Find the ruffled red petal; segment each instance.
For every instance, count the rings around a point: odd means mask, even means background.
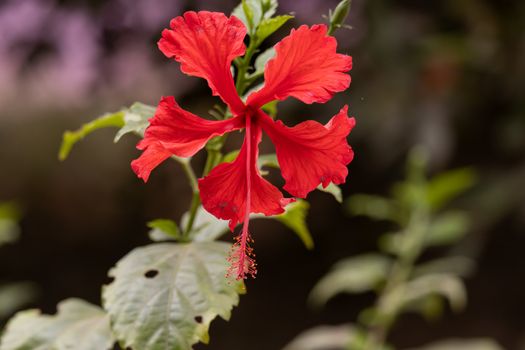
[[[261,177],[256,164],[258,153],[258,146],[262,135],[260,126],[252,124],[251,136],[246,136],[239,154],[234,162],[220,164],[211,171],[209,175],[199,180],[199,188],[203,207],[209,212],[221,219],[229,220],[229,226],[232,232],[236,225],[245,219],[247,200],[247,192],[250,188],[250,213],[261,213],[265,215],[276,215],[284,212],[284,207],[292,200],[283,198],[282,193],[273,185]],[[247,161],[251,170],[251,182],[247,183],[246,169]],[[251,137],[251,154],[247,154],[247,141],[246,137]]]
[[[243,41],[246,34],[246,28],[240,20],[233,16],[228,18],[223,13],[202,11],[198,13],[191,11],[170,21],[171,30],[165,29],[162,33],[162,37],[158,43],[160,49],[167,57],[172,58],[181,63],[181,70],[186,74],[206,79],[214,95],[221,97],[224,102],[228,104],[234,114],[242,113],[244,106],[236,91],[230,67],[232,62],[235,58],[243,55],[246,49]]]
[[[153,142],[146,144],[141,142],[137,147],[140,149],[144,149],[144,151],[139,158],[132,161],[131,166],[133,170],[139,178],[141,178],[146,182],[148,181],[151,171],[155,168],[161,163],[172,155],[172,153],[163,147],[160,142]]]
[[[178,105],[173,97],[163,97],[160,102],[155,114],[150,120],[150,124],[146,130],[144,137],[137,146],[138,149],[144,150],[143,154],[136,160],[132,162],[132,167],[137,175],[147,181],[150,173],[154,168],[171,155],[175,155],[181,157],[188,157],[192,156],[205,146],[210,139],[230,131],[244,127],[243,117],[236,117],[221,121],[212,121],[201,118],[183,109]]]
[[[327,35],[327,27],[323,25],[315,25],[310,28],[304,24],[296,30],[292,30],[291,34],[275,45],[276,57],[267,63],[264,75],[265,79],[265,84],[263,88],[249,96],[248,104],[255,107],[259,107],[273,100],[283,100],[291,96],[309,104],[316,102],[321,103],[327,102],[336,93],[348,88],[351,78],[346,72],[352,68],[352,57],[336,53],[337,44],[336,39]]]
[[[346,106],[324,126],[318,122],[310,120],[299,124],[293,127],[287,127],[280,121],[274,121],[268,116],[259,111],[260,121],[263,129],[270,137],[275,146],[277,156],[281,169],[282,175],[286,182],[284,189],[294,196],[304,198],[321,183],[325,187],[331,183],[338,184],[344,183],[348,173],[347,166],[352,160],[354,154],[346,139],[355,124],[355,118],[348,118],[347,111],[348,107]]]

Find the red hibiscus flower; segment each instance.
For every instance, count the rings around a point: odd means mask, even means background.
[[[310,120],[289,128],[280,121],[275,121],[262,111],[260,107],[269,102],[294,97],[308,104],[327,102],[336,93],[347,89],[351,79],[347,73],[352,67],[352,57],[336,53],[336,40],[327,34],[326,25],[300,26],[275,46],[276,56],[268,62],[264,73],[265,85],[259,90],[251,94],[245,104],[237,94],[230,67],[233,60],[245,53],[244,38],[247,30],[242,22],[234,16],[228,18],[223,13],[203,12],[189,12],[172,20],[169,29],[164,30],[158,46],[166,56],[180,62],[182,72],[206,79],[214,95],[219,96],[229,107],[233,115],[230,119],[215,121],[203,119],[181,108],[172,97],[163,97],[143,139],[137,146],[144,153],[132,163],[132,169],[146,182],[152,170],[170,156],[189,157],[201,150],[211,138],[236,130],[245,129],[244,142],[236,160],[218,165],[198,183],[203,207],[218,218],[228,220],[232,232],[238,223],[243,222],[243,228],[232,256],[233,268],[239,279],[256,272],[252,257],[248,229],[250,212],[268,215],[281,214],[293,198],[284,198],[280,190],[261,177],[257,166],[258,148],[264,130],[274,144],[285,183],[284,189],[293,196],[303,198],[320,184],[326,187],[329,183],[342,184],[348,173],[346,165],[352,161],[353,151],[345,139],[355,124],[354,119],[347,117],[347,105],[325,125]]]

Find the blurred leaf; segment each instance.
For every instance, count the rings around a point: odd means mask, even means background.
[[[262,106],[261,109],[269,115],[270,117],[275,118],[277,115],[277,106],[279,102],[279,100],[275,100],[270,102],[269,102]]]
[[[332,194],[334,198],[335,198],[337,202],[342,203],[343,201],[342,191],[340,187],[339,186],[332,183],[331,183],[325,188],[324,188],[321,183],[317,188],[319,190],[328,193]]]
[[[143,137],[145,130],[149,124],[149,119],[153,117],[156,111],[156,107],[144,104],[139,102],[135,102],[130,108],[125,110],[124,121],[124,125],[117,133],[114,139],[114,142],[118,142],[121,138],[123,136],[128,133],[134,133],[142,137]]]
[[[343,324],[345,325],[331,326],[319,326],[308,330],[300,334],[290,343],[282,350],[344,350],[357,348],[361,348],[365,340],[365,335],[362,330],[350,324]]]
[[[402,292],[402,304],[404,308],[408,308],[413,307],[416,303],[420,303],[422,299],[432,295],[438,295],[442,296],[448,300],[453,310],[457,312],[462,310],[466,304],[466,289],[462,280],[457,276],[449,274],[431,274],[418,277],[410,281],[404,286],[400,288]]]
[[[469,227],[469,222],[468,217],[465,213],[457,211],[449,211],[440,215],[430,223],[425,242],[426,246],[437,246],[453,244],[462,238],[466,234]]]
[[[154,241],[160,241],[173,240],[173,239],[177,240],[181,238],[180,231],[177,225],[173,220],[165,219],[157,219],[147,223],[147,226],[151,229],[149,233],[149,237]]]
[[[260,54],[259,54],[255,60],[254,66],[255,68],[255,73],[253,74],[261,74],[264,72],[265,68],[267,62],[275,56],[275,48],[271,47],[266,50]]]
[[[437,210],[441,208],[457,196],[464,192],[475,184],[476,179],[476,175],[473,169],[469,168],[460,168],[437,175],[430,180],[427,187],[427,198],[430,205],[433,210]]]
[[[205,210],[201,205],[197,211],[192,229],[190,233],[190,238],[192,241],[199,242],[213,241],[217,239],[228,231],[229,232],[228,221],[219,219]],[[181,227],[186,227],[189,219],[189,213],[187,212],[182,216],[181,223]]]
[[[280,168],[279,162],[278,162],[276,154],[265,154],[259,156],[257,161],[259,168],[265,167]]]
[[[39,310],[29,310],[18,313],[8,324],[0,345],[0,350],[106,350],[113,349],[114,340],[111,332],[109,318],[100,308],[78,299],[69,299],[59,303],[57,315],[52,316],[42,315]]]
[[[379,196],[362,194],[357,194],[350,197],[346,200],[346,208],[354,215],[366,216],[376,220],[390,220],[397,221],[400,215],[399,210],[395,202],[387,198]]]
[[[85,137],[95,131],[102,128],[115,127],[120,128],[124,126],[125,124],[124,120],[125,110],[122,110],[115,113],[108,113],[90,122],[85,124],[79,129],[75,131],[67,131],[63,134],[63,138],[59,153],[59,160],[63,161],[67,158],[73,146]]]
[[[116,279],[103,289],[104,305],[111,317],[114,332],[123,347],[144,350],[168,349],[191,350],[192,345],[200,341],[209,343],[208,331],[211,321],[219,316],[226,320],[230,318],[232,308],[239,303],[239,294],[244,292],[244,282],[225,277],[229,266],[227,259],[231,249],[231,245],[219,242],[194,242],[185,244],[159,243],[135,249],[123,258],[108,274]]]
[[[263,42],[265,39],[276,31],[289,20],[295,17],[288,15],[282,15],[271,18],[263,19],[260,23],[258,27],[255,35],[259,43]]]
[[[7,219],[0,219],[0,246],[9,243],[11,243],[15,241],[19,238],[20,232],[20,231],[19,227],[17,223],[11,220]]]
[[[472,259],[460,256],[454,256],[437,259],[427,262],[418,266],[414,270],[413,275],[417,277],[430,274],[439,274],[443,273],[448,274],[453,274],[462,277],[467,277],[471,275],[475,267],[475,263]]]
[[[449,339],[430,344],[419,348],[414,348],[409,350],[502,350],[504,349],[493,340],[489,339]]]
[[[15,203],[9,202],[0,203],[0,245],[2,245],[16,241],[19,237],[20,233],[20,230],[17,222],[20,218],[20,211],[18,207]]]
[[[367,254],[359,256],[348,258],[337,263],[328,274],[323,277],[316,285],[310,294],[309,301],[315,305],[322,305],[332,298],[336,295],[342,293],[359,293],[375,289],[380,282],[384,281],[391,265],[391,259],[383,255],[377,254]]]
[[[306,201],[300,199],[295,202],[287,205],[285,213],[272,217],[274,218],[282,223],[298,235],[301,240],[307,249],[314,249],[314,242],[312,238],[311,234],[307,226],[306,219],[309,208],[309,203]]]
[[[0,286],[0,319],[8,316],[22,306],[30,302],[35,298],[36,294],[36,288],[33,283],[25,282],[20,282]]]
[[[20,210],[17,204],[13,202],[0,202],[0,219],[6,219],[14,221],[18,221],[21,217]]]

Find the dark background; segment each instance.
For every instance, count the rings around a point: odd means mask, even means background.
[[[232,11],[235,1],[118,0],[96,1],[7,0],[0,4],[0,200],[17,200],[23,208],[22,237],[18,243],[0,248],[0,276],[3,281],[30,280],[39,285],[40,295],[31,306],[53,313],[59,300],[76,296],[98,304],[101,285],[107,281],[106,271],[131,248],[148,243],[146,221],[159,217],[179,218],[186,209],[191,195],[180,167],[166,163],[154,172],[147,186],[134,176],[128,163],[140,154],[134,148],[137,139],[130,135],[114,146],[112,130],[100,131],[79,144],[66,162],[60,163],[56,157],[62,133],[105,112],[139,101],[155,105],[162,95],[174,95],[183,107],[203,116],[215,101],[203,80],[182,76],[177,63],[166,60],[154,44],[170,19],[189,9]],[[525,253],[525,1],[465,0],[421,1],[354,0],[348,23],[354,28],[337,32],[340,50],[355,57],[351,88],[324,105],[307,106],[293,100],[281,104],[279,117],[291,125],[307,118],[325,122],[347,102],[358,123],[349,139],[356,153],[344,191],[345,196],[363,192],[385,194],[393,181],[402,179],[406,154],[414,144],[424,144],[431,152],[431,173],[461,166],[473,166],[480,177],[477,186],[458,203],[471,211],[475,224],[467,238],[455,249],[478,260],[477,273],[467,281],[470,303],[463,314],[446,313],[441,321],[428,323],[418,316],[404,316],[392,333],[392,342],[400,347],[415,346],[443,337],[493,337],[509,350],[525,348]],[[308,221],[316,243],[315,251],[307,251],[291,232],[271,220],[252,223],[259,268],[257,279],[248,281],[248,291],[228,323],[219,320],[212,323],[210,349],[279,349],[302,330],[318,324],[336,324],[354,321],[359,311],[373,301],[373,295],[336,297],[320,312],[306,307],[306,297],[317,280],[340,258],[376,249],[376,239],[385,226],[349,216],[327,193],[310,194],[311,211]],[[337,1],[309,0],[281,0],[280,13],[295,12],[296,20],[276,34],[273,41],[287,34],[293,25],[319,23]],[[195,167],[203,167],[201,155],[194,160]],[[262,151],[272,150],[266,139]]]

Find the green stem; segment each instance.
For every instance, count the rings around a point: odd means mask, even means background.
[[[180,162],[180,163],[190,183],[191,188],[193,193],[194,194],[199,192],[197,178],[192,167],[191,166],[190,162],[187,158],[182,161],[176,160]]]
[[[389,298],[392,292],[399,288],[402,288],[409,280],[416,262],[423,250],[426,231],[428,224],[428,210],[423,206],[415,209],[405,230],[403,240],[407,245],[402,251],[398,259],[394,264],[385,285],[375,306],[376,314],[374,324],[369,329],[366,341],[362,350],[376,350],[383,349],[392,326],[399,316],[403,306],[401,299],[393,299]]]
[[[257,48],[258,44],[256,40],[250,40],[250,43],[246,51],[246,53],[241,62],[238,69],[236,85],[236,89],[239,95],[242,96],[249,85],[250,81],[246,79],[246,74],[248,69],[250,65],[251,60]]]

